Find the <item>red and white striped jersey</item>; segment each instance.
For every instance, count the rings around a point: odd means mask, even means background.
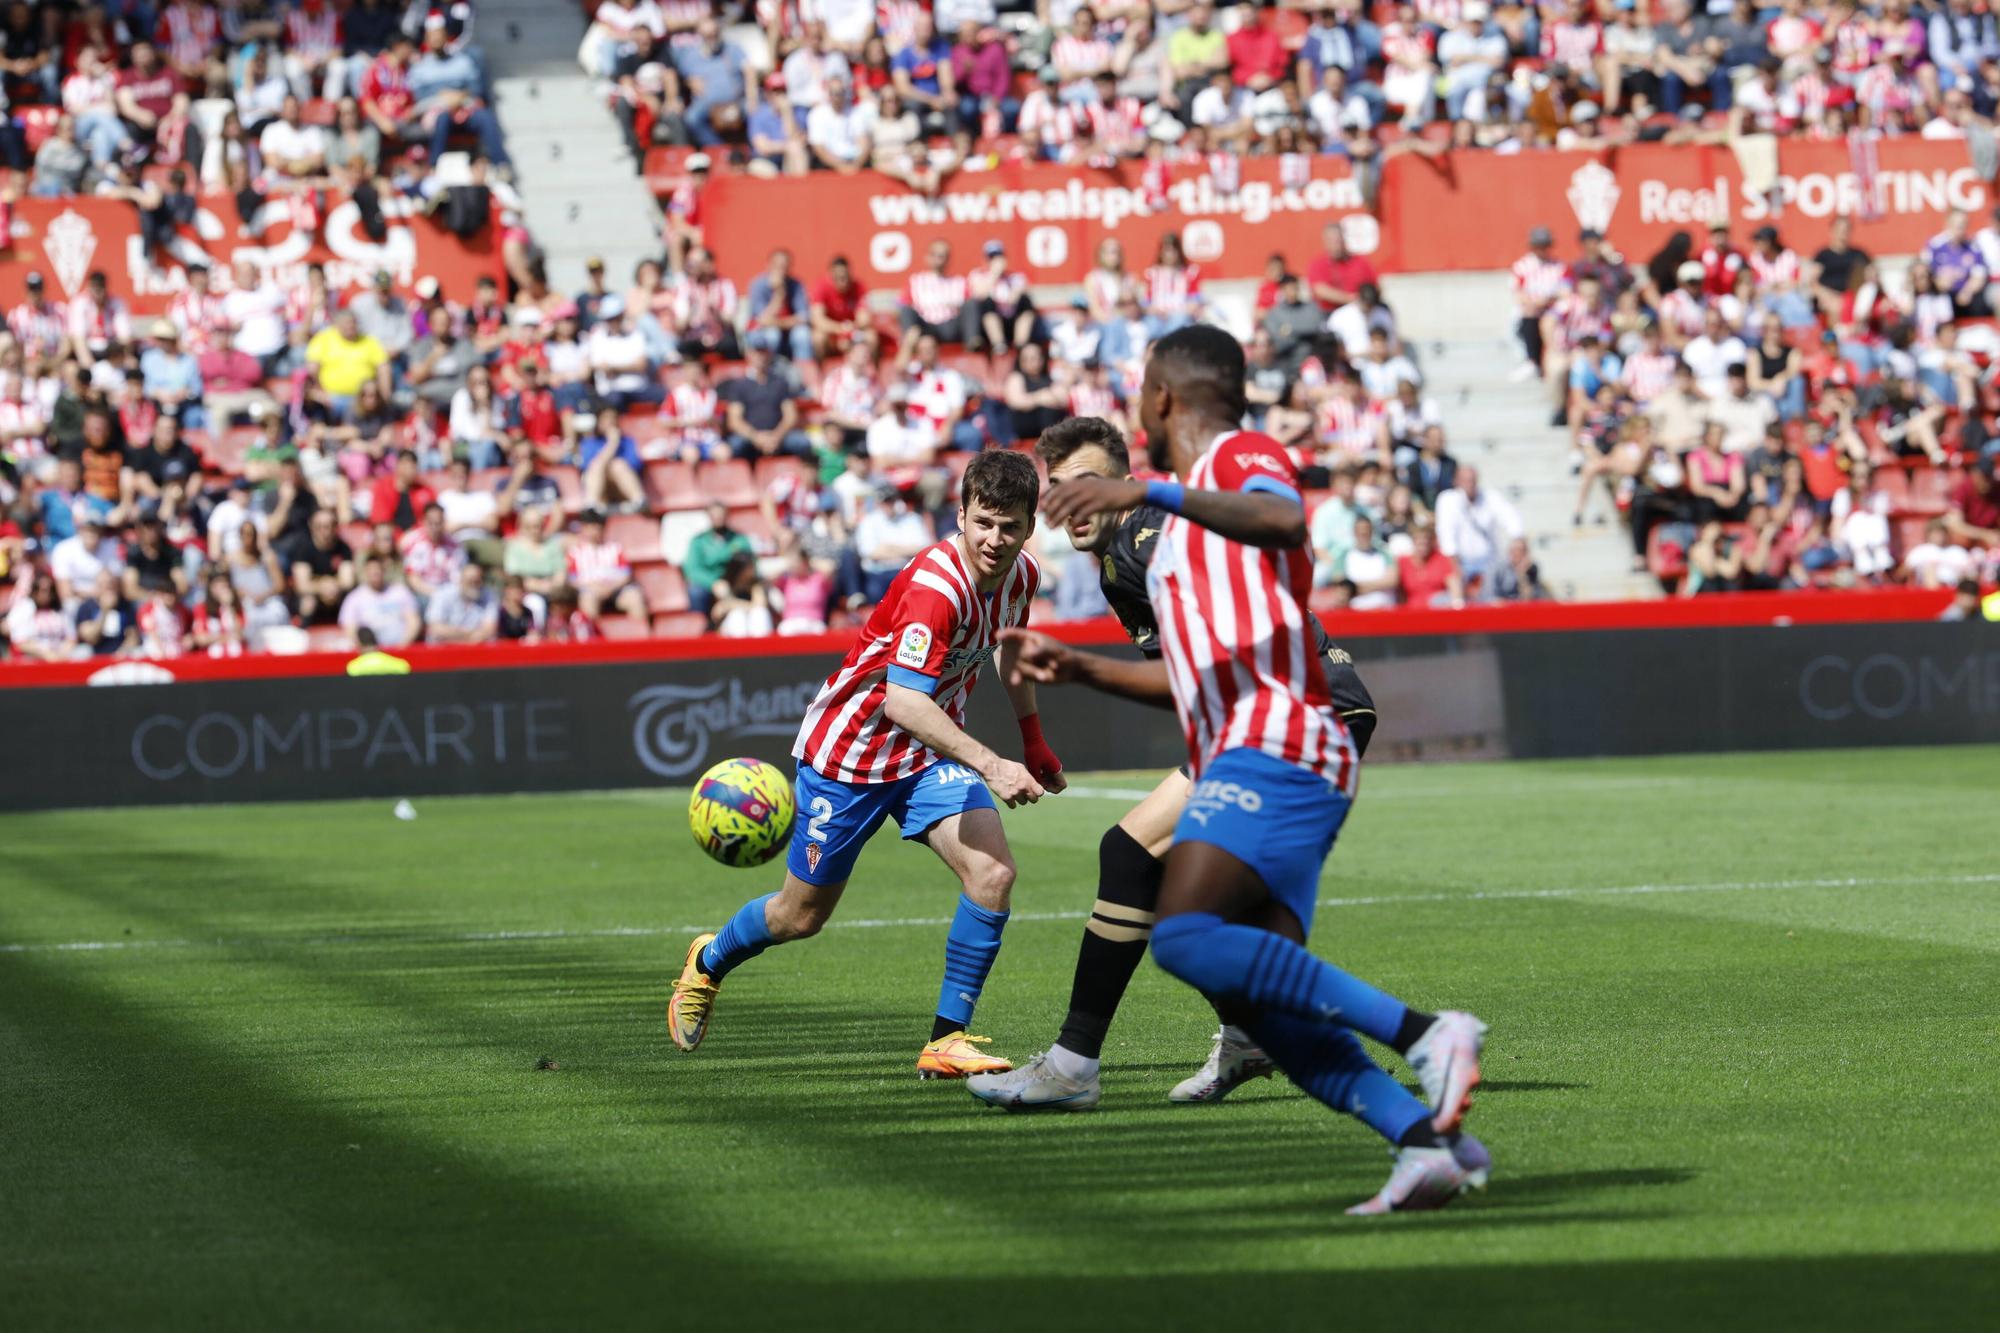
[[[1796,286],[1801,280],[1802,274],[1800,261],[1796,252],[1787,248],[1768,258],[1758,251],[1753,251],[1749,258],[1749,265],[1759,289],[1766,289],[1776,286]]]
[[[190,4],[176,4],[163,12],[157,21],[154,38],[172,64],[179,66],[200,66],[220,41],[219,17],[213,7]]]
[[[893,54],[912,44],[918,15],[931,7],[920,0],[878,0],[876,5],[877,27],[889,52]]]
[[[673,289],[673,312],[677,326],[682,330],[700,336],[718,334],[724,326],[732,323],[738,302],[738,290],[731,279],[718,275],[705,280],[685,276]]]
[[[682,443],[710,443],[720,438],[716,428],[719,412],[718,394],[712,386],[684,382],[673,386],[669,396],[669,416],[678,426]]]
[[[1088,37],[1079,37],[1072,33],[1066,33],[1055,40],[1050,51],[1050,61],[1066,80],[1088,79],[1112,67],[1113,45],[1094,33]]]
[[[1531,251],[1513,264],[1511,271],[1514,291],[1520,304],[1538,311],[1545,309],[1565,290],[1567,283],[1567,267],[1562,263],[1552,259],[1543,259]]]
[[[451,583],[466,560],[464,548],[449,536],[435,542],[420,528],[413,531],[402,543],[402,555],[405,573],[432,588],[439,589]]]
[[[1574,23],[1566,21],[1549,25],[1543,30],[1542,53],[1545,59],[1576,69],[1588,70],[1595,67],[1595,58],[1602,50],[1602,28],[1595,22]]]
[[[1643,405],[1665,391],[1672,384],[1677,358],[1667,351],[1651,353],[1641,350],[1626,358],[1620,378],[1628,393],[1634,401]]]
[[[994,591],[982,593],[955,536],[924,549],[897,576],[838,669],[829,677],[805,715],[792,755],[825,777],[859,785],[900,780],[937,762],[938,754],[888,720],[885,707],[890,674],[912,673],[936,682],[931,696],[956,725],[963,727],[967,700],[985,663],[995,654],[1000,629],[1026,625],[1040,579],[1039,565],[1024,551]]]
[[[1707,303],[1703,300],[1690,294],[1682,288],[1677,288],[1662,297],[1657,318],[1663,327],[1678,332],[1684,339],[1699,336],[1705,325]]]
[[[1308,618],[1313,559],[1307,547],[1265,550],[1233,542],[1176,514],[1167,517],[1148,576],[1149,594],[1159,621],[1160,639],[1195,778],[1223,751],[1247,747],[1308,770],[1351,796],[1356,792],[1358,768],[1352,737],[1335,712]],[[1297,496],[1300,482],[1281,445],[1266,434],[1238,431],[1220,435],[1196,461],[1185,481],[1189,488],[1234,492],[1262,490]]]
[[[25,355],[40,354],[48,358],[57,355],[69,333],[69,319],[67,307],[62,302],[50,301],[40,305],[30,302],[23,302],[8,311],[6,322],[9,329],[20,344]]]
[[[1038,143],[1049,149],[1062,150],[1074,142],[1078,134],[1078,113],[1076,109],[1057,100],[1041,87],[1035,87],[1024,98],[1018,115],[1017,132],[1024,142]]]
[[[109,342],[129,342],[131,338],[131,322],[124,301],[112,294],[101,305],[87,294],[72,301],[68,309],[69,331],[72,337],[100,351]]]
[[[1074,417],[1086,417],[1111,418],[1117,410],[1118,402],[1116,394],[1110,387],[1083,381],[1071,386],[1068,397],[1069,414]]]
[[[1378,454],[1382,414],[1379,408],[1365,400],[1356,401],[1336,392],[1321,405],[1318,420],[1318,435],[1326,447],[1345,455],[1350,460],[1357,460]]]
[[[285,16],[286,45],[288,53],[315,62],[341,53],[342,46],[342,29],[340,17],[330,6],[323,6],[316,15],[301,5],[294,5]]]
[[[1135,291],[1135,283],[1130,274],[1094,267],[1084,278],[1084,286],[1087,298],[1095,309],[1114,312],[1127,294]]]
[[[570,582],[580,586],[628,581],[632,570],[619,543],[609,540],[594,544],[575,540],[568,545],[566,559]]]
[[[1171,267],[1156,265],[1147,267],[1143,274],[1142,299],[1145,310],[1150,314],[1170,316],[1189,313],[1200,304],[1201,275],[1198,266]]]
[[[1121,96],[1110,103],[1094,101],[1085,105],[1083,111],[1090,137],[1099,143],[1115,148],[1144,143],[1146,131],[1142,104],[1138,98]]]
[[[1580,292],[1572,291],[1559,299],[1549,310],[1548,315],[1554,324],[1560,340],[1559,347],[1564,349],[1576,347],[1585,336],[1594,334],[1607,342],[1610,334],[1609,311],[1602,303],[1588,300]]]
[[[965,276],[937,273],[927,269],[911,275],[907,284],[905,302],[927,323],[937,325],[950,323],[959,317],[967,297],[967,283]]]
[[[190,353],[199,354],[209,349],[214,332],[227,326],[222,297],[213,292],[204,295],[188,290],[176,294],[167,306],[167,316],[179,329],[184,349]]]
[[[853,423],[873,421],[880,398],[880,391],[874,374],[843,363],[824,375],[821,382],[819,398],[826,415],[837,420]]]

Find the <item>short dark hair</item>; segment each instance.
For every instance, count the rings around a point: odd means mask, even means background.
[[[1247,413],[1246,362],[1242,346],[1229,332],[1210,324],[1190,324],[1168,334],[1153,345],[1150,359],[1158,377],[1177,397],[1200,404],[1221,417],[1235,422]]]
[[[1032,516],[1039,502],[1040,478],[1031,460],[1024,454],[1005,449],[989,449],[977,455],[965,472],[962,483],[962,506],[969,507],[974,501],[993,511],[1004,513],[1021,512]]]
[[[1074,417],[1061,421],[1044,431],[1037,442],[1036,451],[1045,464],[1052,468],[1060,465],[1081,449],[1094,446],[1103,449],[1120,472],[1130,472],[1130,457],[1128,447],[1122,433],[1113,423],[1097,417]]]

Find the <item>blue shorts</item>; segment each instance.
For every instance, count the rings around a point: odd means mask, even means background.
[[[899,780],[875,784],[854,784],[826,777],[801,761],[798,765],[795,789],[797,808],[787,861],[789,871],[803,882],[826,887],[847,881],[862,847],[887,817],[896,819],[905,840],[917,839],[942,820],[974,810],[996,808],[985,781],[962,765],[944,761]]]
[[[1236,857],[1258,874],[1272,895],[1290,909],[1309,933],[1312,924],[1322,869],[1352,803],[1347,795],[1317,775],[1256,750],[1234,748],[1215,757],[1194,786],[1175,830],[1175,842],[1200,842],[1214,845]]]

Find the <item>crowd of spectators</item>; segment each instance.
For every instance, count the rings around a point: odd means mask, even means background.
[[[155,252],[195,218],[195,199],[204,192],[233,195],[242,218],[253,219],[268,202],[283,202],[296,230],[309,235],[320,227],[335,201],[353,198],[365,232],[380,242],[392,211],[436,212],[463,206],[454,193],[480,192],[506,225],[509,265],[525,278],[529,251],[510,184],[512,170],[468,0],[102,0],[97,3],[11,4],[0,27],[0,158],[20,179],[8,191],[42,197],[89,195],[127,200],[139,210],[146,244]]]
[[[850,0],[722,6],[691,0],[602,0],[579,57],[602,80],[638,157],[651,145],[694,145],[766,174],[873,169],[933,192],[955,171],[987,167],[999,156],[1092,163],[1144,157],[1165,171],[1184,158],[1227,172],[1223,159],[1245,152],[1289,157],[1289,170],[1310,172],[1309,153],[1339,154],[1365,167],[1387,152],[1589,146],[1639,140],[1712,141],[1749,132],[1839,138],[1852,130],[1981,140],[1992,153],[1991,119],[2000,107],[2000,28],[1975,1],[1783,0],[1548,0],[1538,5],[1480,0],[1287,0],[1286,4],[1218,6],[1203,0]]]
[[[1905,272],[1893,274],[1852,243],[1848,219],[1835,218],[1826,245],[1808,257],[1794,251],[1776,226],[1761,226],[1742,244],[1720,220],[1700,238],[1681,231],[1643,265],[1630,265],[1590,229],[1581,233],[1572,259],[1559,258],[1551,231],[1537,228],[1513,272],[1525,377],[1545,376],[1557,421],[1572,432],[1578,488],[1573,523],[1629,521],[1635,570],[1651,570],[1684,594],[1897,583],[1933,588],[2000,579],[2000,459],[1994,365],[2000,350],[1986,278],[2000,269],[2000,210],[1981,228],[1956,211]]]

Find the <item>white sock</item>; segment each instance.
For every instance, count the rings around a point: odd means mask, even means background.
[[[1221,1031],[1221,1037],[1224,1044],[1229,1045],[1252,1046],[1257,1045],[1256,1039],[1246,1031],[1238,1027],[1224,1024]]]
[[[1086,1081],[1096,1076],[1101,1063],[1097,1058],[1081,1056],[1057,1043],[1046,1053],[1045,1060],[1052,1072],[1065,1079],[1076,1082]]]

